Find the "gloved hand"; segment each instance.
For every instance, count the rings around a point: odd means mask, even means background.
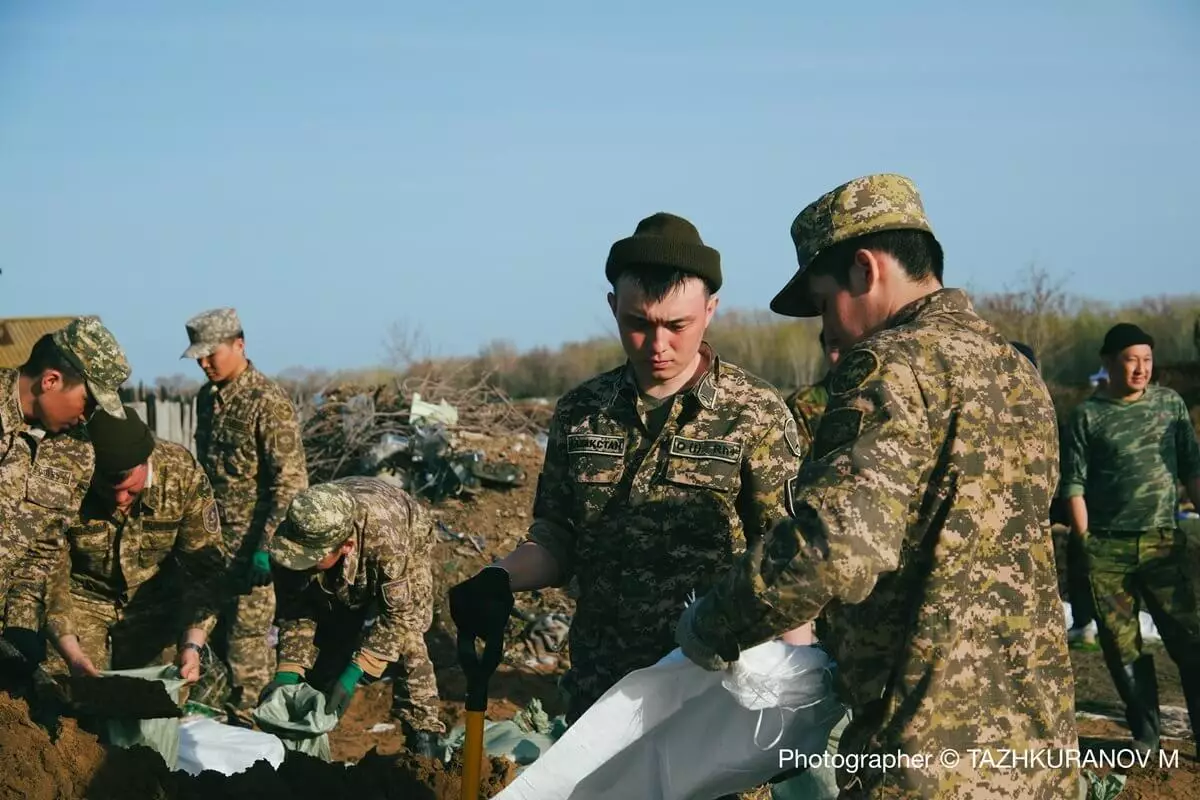
[[[10,626],[5,628],[2,635],[4,640],[9,646],[5,649],[13,662],[24,661],[18,669],[30,675],[45,658],[46,652],[45,641],[39,633],[30,629]],[[15,662],[12,667],[18,667]]]
[[[441,738],[439,734],[434,732],[416,729],[401,720],[400,729],[404,737],[405,749],[414,754],[439,761],[443,759],[444,749],[441,744]]]
[[[294,685],[301,682],[301,677],[298,673],[287,671],[276,672],[273,678],[266,686],[260,694],[258,700],[258,706],[266,701],[275,690],[283,686]]]
[[[680,617],[676,627],[675,635],[676,641],[685,656],[694,663],[708,671],[720,671],[728,667],[728,662],[718,655],[716,649],[700,639],[694,628],[696,610],[701,603],[695,602],[687,607]]]
[[[471,578],[452,587],[449,592],[449,604],[452,618],[460,633],[470,637],[482,638],[485,642],[497,639],[502,640],[514,602],[508,571],[500,567],[488,566]]]
[[[342,673],[329,692],[326,703],[326,710],[330,711],[340,718],[346,711],[357,688],[359,680],[365,672],[358,664],[351,662]]]
[[[258,551],[253,556],[247,577],[248,586],[252,588],[262,587],[268,585],[272,582],[272,573],[269,553],[265,551]]]
[[[0,637],[0,684],[8,685],[14,682],[25,682],[31,678],[38,665],[26,652],[34,650],[28,636],[37,636],[33,632],[25,629],[7,628]]]

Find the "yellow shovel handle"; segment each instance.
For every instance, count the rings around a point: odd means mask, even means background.
[[[484,711],[467,711],[466,712],[466,731],[463,754],[462,800],[478,800],[479,795],[483,748]]]

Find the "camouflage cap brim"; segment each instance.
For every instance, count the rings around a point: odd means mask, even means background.
[[[309,570],[315,567],[317,563],[329,555],[329,551],[322,551],[304,547],[289,538],[279,536],[277,531],[268,548],[269,555],[274,562],[287,569],[297,571]]]
[[[804,270],[800,268],[772,300],[769,307],[774,312],[784,316],[805,318],[820,316],[820,311],[813,302],[807,287]]]
[[[212,355],[219,345],[219,343],[196,343],[187,348],[181,356],[181,359],[197,359],[207,357]]]
[[[124,407],[117,392],[101,386],[93,381],[85,380],[86,387],[100,408],[113,417],[122,420],[126,418]]]

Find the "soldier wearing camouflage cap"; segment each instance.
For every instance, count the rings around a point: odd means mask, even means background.
[[[224,544],[232,560],[227,594],[231,597],[222,610],[212,644],[226,658],[233,684],[232,712],[244,718],[273,672],[272,653],[267,639],[275,604],[268,549],[274,532],[295,495],[307,486],[307,469],[296,408],[285,391],[256,368],[246,355],[243,327],[235,308],[224,307],[201,312],[186,323],[189,345],[181,357],[195,359],[208,379],[197,396],[196,453],[212,484],[220,511]]]
[[[362,680],[394,675],[392,715],[400,723],[407,749],[432,758],[445,728],[438,715],[438,692],[424,637],[432,622],[432,575],[430,562],[434,537],[431,519],[419,502],[395,485],[376,478],[350,477],[311,487],[297,495],[269,547],[275,567],[278,604],[278,671],[259,699],[264,701],[275,688],[304,681],[327,693],[326,707],[341,717]],[[374,624],[363,634],[364,620],[374,617]]]
[[[37,633],[44,620],[48,580],[65,549],[64,531],[77,512],[94,470],[94,452],[81,427],[98,407],[123,416],[118,391],[132,371],[114,335],[97,318],[81,317],[37,340],[26,362],[18,369],[0,369],[0,607],[7,605],[3,618],[4,634],[34,661],[41,659],[45,644]]]
[[[1056,418],[1050,396],[1035,367],[974,311],[966,293],[942,286],[943,256],[914,183],[901,175],[885,174],[860,177],[822,196],[800,213],[791,229],[799,268],[771,306],[790,316],[821,316],[826,330],[843,346],[810,457],[786,485],[790,518],[773,530],[762,552],[750,553],[678,621],[678,643],[689,658],[708,669],[720,668],[748,648],[796,624],[817,619],[817,634],[837,664],[835,686],[853,714],[839,742],[838,755],[860,754],[865,768],[837,775],[842,797],[1001,798],[1078,796],[1078,765],[1026,763],[1009,770],[1002,758],[1012,748],[1066,754],[1077,748],[1073,681],[1059,598],[1048,512],[1059,471]],[[988,750],[993,759],[948,762],[935,756],[944,751]],[[890,770],[876,766],[899,752],[911,757]]]
[[[650,666],[674,649],[673,622],[692,592],[703,593],[749,544],[759,539],[787,513],[783,501],[784,480],[796,472],[802,452],[798,428],[777,389],[740,367],[720,358],[704,337],[715,310],[722,276],[719,252],[705,244],[691,221],[660,212],[640,221],[633,234],[612,244],[604,270],[613,290],[607,296],[627,359],[625,364],[588,380],[564,394],[556,406],[526,542],[496,564],[450,590],[451,613],[460,632],[494,642],[503,637],[514,592],[577,583],[579,594],[569,636],[571,666],[562,682],[572,723],[610,688],[633,670]]]

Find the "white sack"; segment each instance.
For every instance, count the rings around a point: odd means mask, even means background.
[[[597,701],[552,747],[497,796],[498,800],[590,800],[594,798],[643,798],[651,800],[706,800],[759,785],[780,773],[779,747],[806,753],[824,753],[830,731],[844,715],[844,707],[833,698],[828,655],[819,648],[770,641],[743,652],[738,662],[725,672],[708,672],[691,663],[677,649],[653,666],[629,674]]]
[[[206,770],[213,770],[228,776],[244,771],[260,760],[267,760],[275,769],[281,765],[285,756],[285,749],[280,739],[273,735],[220,723],[205,717],[195,717],[184,720],[180,725],[180,738],[176,768],[194,776]]]

